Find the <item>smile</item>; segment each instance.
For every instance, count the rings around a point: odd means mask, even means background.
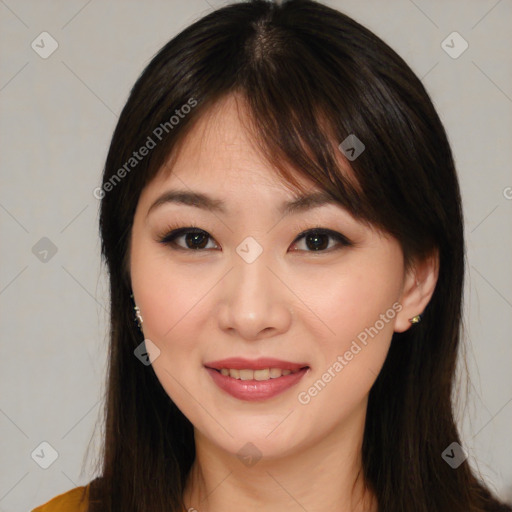
[[[310,366],[304,366],[297,368],[280,368],[272,366],[258,369],[224,367],[223,365],[219,368],[205,367],[213,382],[221,391],[239,400],[251,402],[267,400],[283,393],[298,384],[301,380],[310,370]]]

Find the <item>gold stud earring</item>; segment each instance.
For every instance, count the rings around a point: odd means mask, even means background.
[[[416,324],[420,323],[422,319],[422,315],[420,314],[409,319],[409,322],[412,324]]]

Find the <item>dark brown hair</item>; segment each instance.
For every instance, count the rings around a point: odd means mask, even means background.
[[[127,262],[133,218],[140,193],[172,155],[200,117],[222,98],[235,93],[244,99],[251,117],[247,127],[256,143],[285,182],[298,187],[286,164],[327,191],[355,216],[393,235],[401,244],[408,264],[412,258],[423,258],[438,250],[440,262],[439,281],[419,327],[395,334],[385,363],[370,392],[362,451],[364,477],[376,495],[381,512],[464,512],[511,510],[492,497],[485,484],[472,471],[467,461],[454,470],[440,456],[453,441],[462,444],[453,416],[452,395],[460,335],[464,264],[463,220],[457,176],[445,130],[422,83],[400,57],[377,36],[347,16],[311,0],[291,0],[280,5],[256,0],[227,5],[198,20],[168,42],[150,62],[132,89],[113,136],[104,171],[100,217],[103,256],[109,271],[111,302],[110,346],[105,415],[105,427],[100,476],[90,483],[90,512],[163,512],[183,510],[182,492],[195,455],[193,427],[165,392],[151,366],[142,366],[133,353],[143,339],[134,320]],[[340,167],[338,144],[352,133],[365,144],[365,151],[351,163],[350,175]],[[156,143],[147,156],[127,166],[135,151],[148,143],[149,137]],[[177,109],[196,103],[175,125],[170,119]]]

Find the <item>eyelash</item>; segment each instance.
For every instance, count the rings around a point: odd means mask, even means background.
[[[205,233],[210,241],[214,239],[210,234],[192,223],[191,225],[185,227],[178,224],[168,225],[163,234],[157,236],[157,241],[163,245],[170,246],[174,250],[180,250],[190,252],[203,252],[210,249],[192,249],[179,246],[175,240],[181,236],[191,233]],[[352,246],[353,244],[347,237],[335,231],[318,226],[314,227],[306,226],[296,228],[302,232],[295,238],[293,245],[309,234],[316,234],[325,235],[337,241],[339,245],[326,249],[322,249],[318,251],[310,250],[301,251],[303,252],[318,253],[329,253],[334,250],[338,250],[344,247]],[[298,250],[293,252],[302,252]]]

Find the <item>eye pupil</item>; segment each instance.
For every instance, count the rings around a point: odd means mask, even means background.
[[[328,245],[328,236],[324,234],[320,233],[313,233],[306,236],[306,243],[309,248],[315,250],[321,250],[325,249]],[[314,243],[311,247],[309,243],[311,241]],[[322,237],[324,243],[322,243]]]
[[[205,247],[207,243],[208,238],[205,233],[201,232],[188,232],[185,236],[188,247],[192,249],[201,249]],[[189,244],[190,240],[192,243],[191,247]]]

